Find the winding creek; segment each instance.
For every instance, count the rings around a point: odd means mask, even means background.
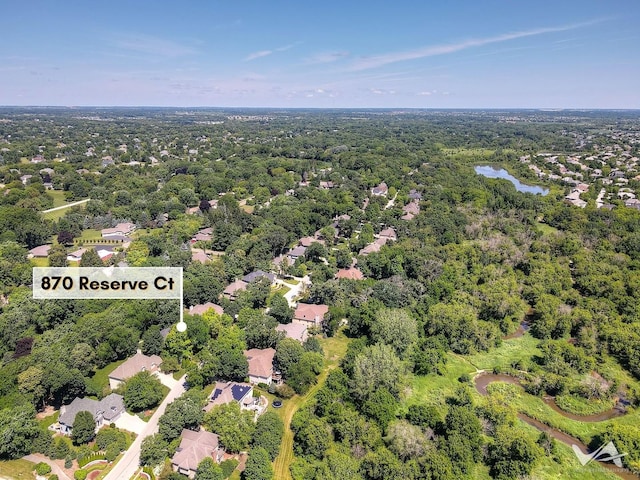
[[[567,418],[583,422],[600,422],[621,416],[625,413],[623,405],[619,403],[613,408],[597,414],[591,415],[578,415],[572,414],[561,409],[557,405],[553,397],[542,397],[545,403],[561,415]],[[575,445],[579,447],[584,454],[589,453],[588,447],[578,439],[559,430],[548,426],[541,422],[522,413],[518,413],[518,417],[524,422],[540,430],[545,432],[557,440],[569,446]],[[482,372],[474,378],[475,389],[482,395],[487,395],[487,389],[488,385],[494,382],[502,382],[522,386],[520,379],[509,375],[488,373]],[[628,471],[621,471],[620,468],[611,463],[599,462],[602,467],[612,472],[624,480],[636,480],[640,477]]]

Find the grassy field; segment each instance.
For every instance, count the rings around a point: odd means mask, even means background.
[[[30,259],[29,259],[32,266],[35,267],[48,267],[49,263],[48,258],[32,258]]]
[[[45,193],[53,200],[53,208],[62,206],[68,203],[65,198],[64,192],[63,191],[55,190],[49,190]]]
[[[19,460],[4,461],[0,461],[0,479],[9,479],[13,480],[32,479],[36,478],[33,472],[35,464],[26,460],[18,459]]]
[[[274,463],[274,478],[281,480],[292,479],[289,468],[294,459],[293,448],[293,433],[290,428],[290,424],[293,416],[297,410],[309,400],[313,398],[316,393],[322,386],[330,370],[336,367],[346,352],[349,339],[340,331],[335,337],[320,340],[324,350],[325,356],[325,363],[323,371],[318,377],[318,381],[304,396],[296,395],[290,399],[283,401],[283,406],[278,409],[274,409],[285,423],[285,430],[280,448],[280,452]]]

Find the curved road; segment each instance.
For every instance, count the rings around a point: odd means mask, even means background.
[[[136,472],[139,467],[140,451],[143,439],[157,432],[159,419],[165,411],[168,404],[180,396],[185,392],[184,384],[187,376],[185,374],[171,389],[166,397],[148,422],[144,430],[140,433],[121,459],[104,478],[104,480],[121,480],[130,479]]]

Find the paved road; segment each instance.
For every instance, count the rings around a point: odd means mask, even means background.
[[[158,431],[158,422],[165,410],[168,404],[180,396],[185,392],[184,384],[186,379],[186,374],[174,385],[169,393],[148,422],[146,427],[142,433],[138,435],[134,442],[114,468],[108,473],[104,480],[125,480],[131,478],[139,467],[140,452],[142,440]]]
[[[44,210],[40,213],[47,213],[51,212],[68,208],[82,204],[90,201],[90,199],[87,199],[83,200],[74,202],[61,206],[45,210]]]
[[[60,480],[71,480],[71,478],[52,460],[45,456],[41,454],[29,454],[31,455],[24,456],[23,459],[36,463],[44,462],[50,465],[52,469],[52,473],[56,474]]]

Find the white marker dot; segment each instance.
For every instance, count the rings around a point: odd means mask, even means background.
[[[183,321],[181,321],[177,323],[176,328],[178,332],[185,332],[187,328],[187,324]]]

